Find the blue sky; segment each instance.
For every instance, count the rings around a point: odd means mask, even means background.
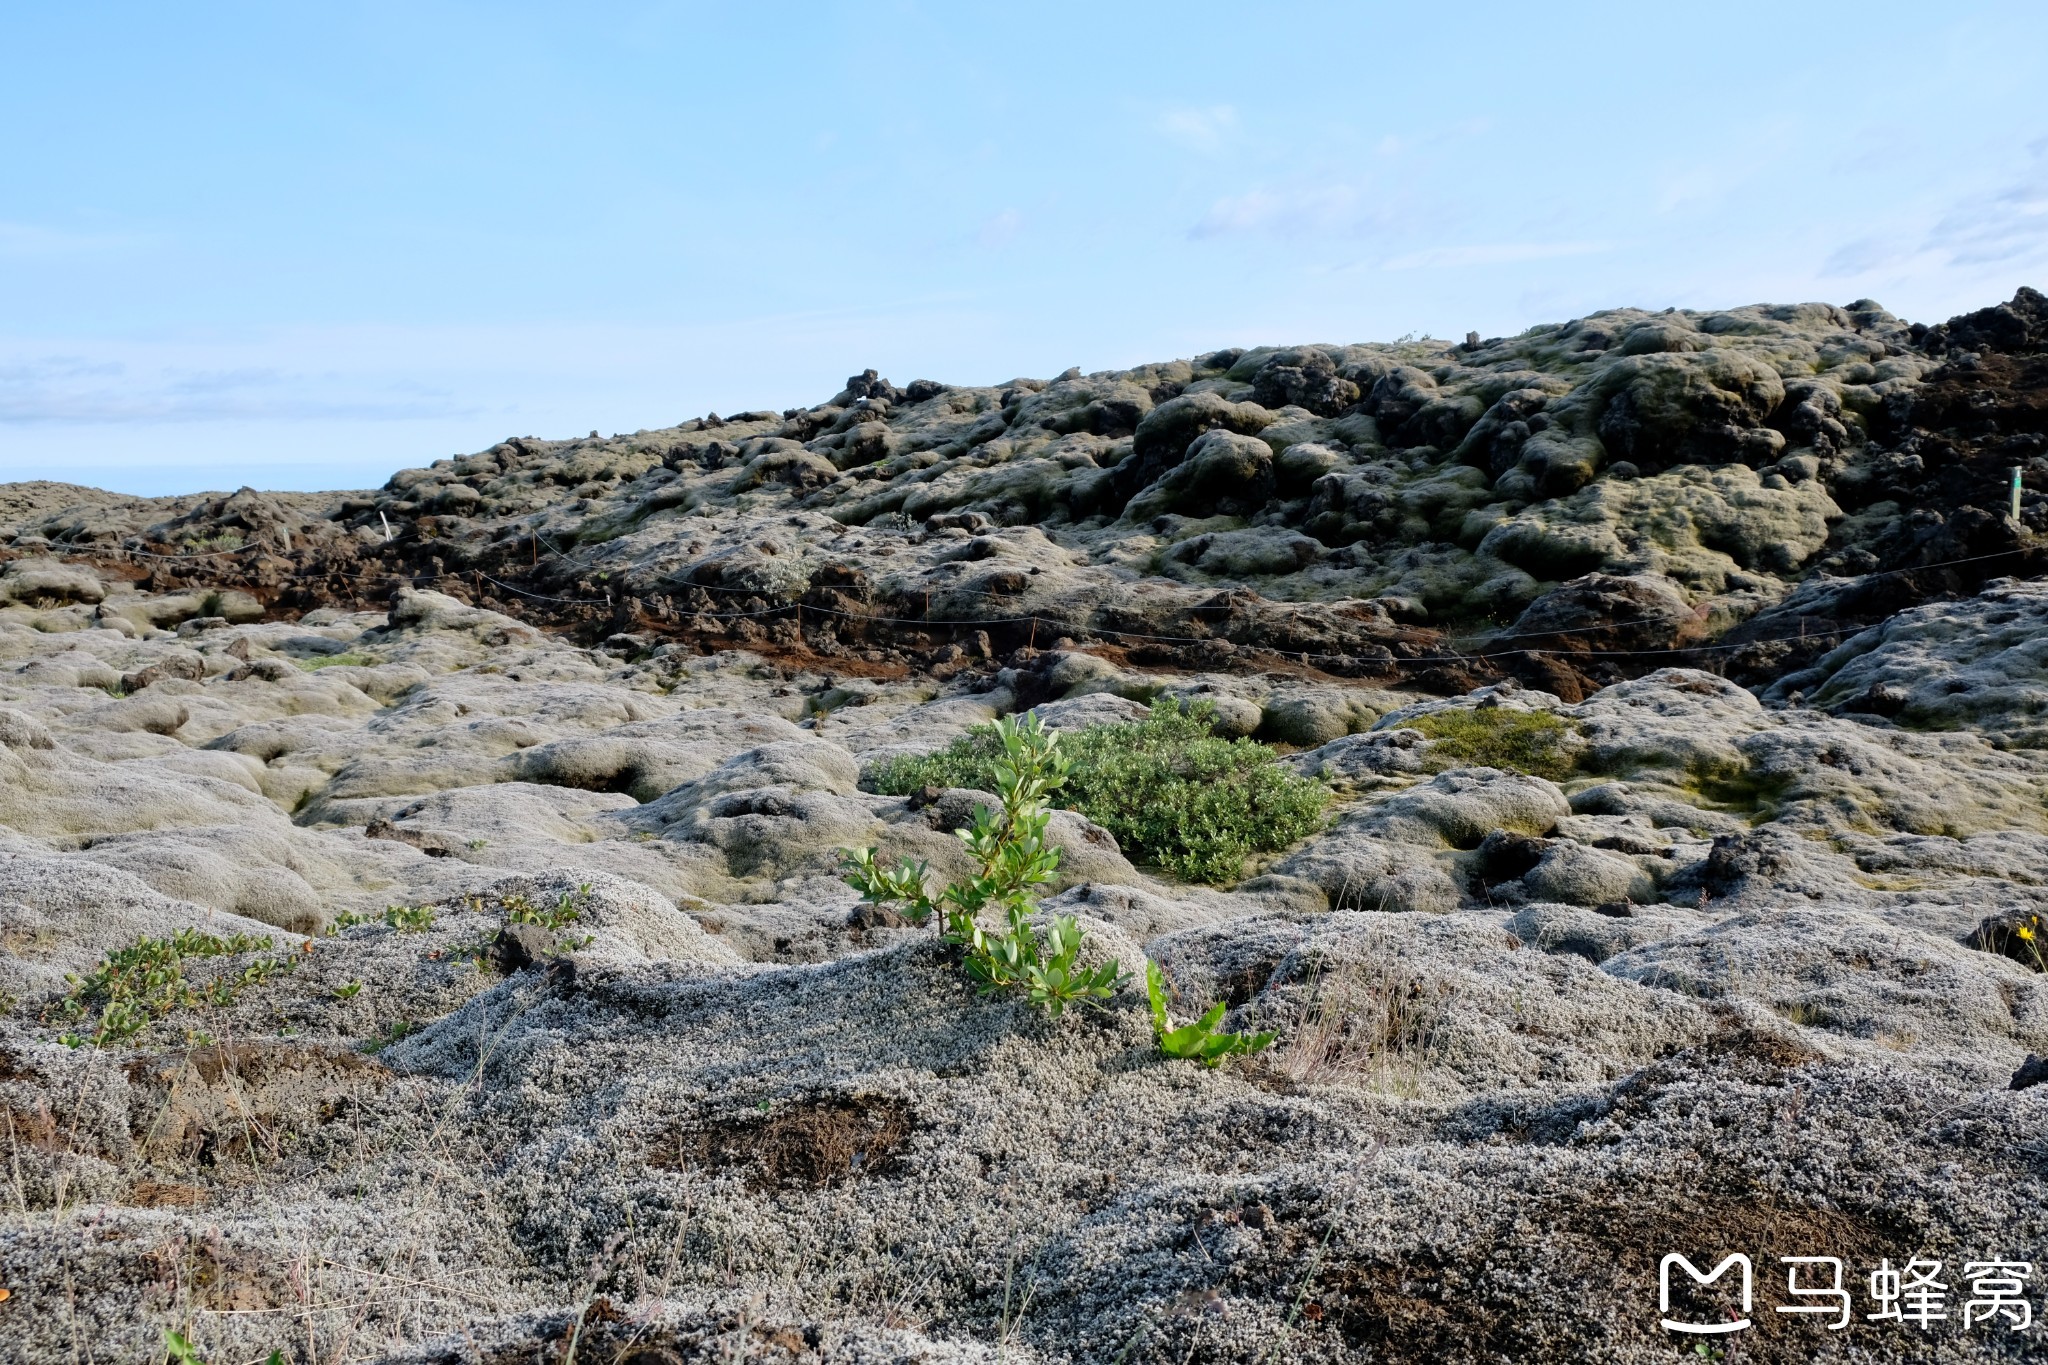
[[[856,370],[973,383],[1166,359],[1228,345],[1502,333],[1600,308],[1871,298],[1930,322],[2048,279],[2048,5],[1695,5],[931,4],[191,4],[4,5],[0,21],[0,479],[54,477],[135,492],[372,486],[396,469],[517,435],[626,431],[719,411],[816,403]]]

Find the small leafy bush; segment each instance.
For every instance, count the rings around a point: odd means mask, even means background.
[[[581,919],[583,904],[591,893],[588,883],[580,885],[575,893],[562,893],[553,906],[539,906],[525,896],[516,894],[502,898],[501,902],[509,923],[533,924],[556,932]]]
[[[1212,1068],[1219,1067],[1228,1056],[1256,1054],[1269,1046],[1276,1036],[1273,1032],[1245,1033],[1217,1031],[1226,1010],[1225,1003],[1218,1001],[1196,1022],[1176,1028],[1172,1026],[1167,1008],[1163,975],[1157,964],[1148,960],[1146,966],[1146,986],[1156,1036],[1162,1053],[1167,1057],[1195,1059]]]
[[[584,905],[590,894],[590,885],[580,884],[574,893],[562,893],[552,906],[535,905],[528,897],[516,894],[501,899],[508,923],[533,924],[557,933],[559,946],[570,952],[594,942],[592,936],[567,933],[568,928],[582,919]]]
[[[436,916],[433,908],[425,906],[394,906],[386,907],[382,917],[384,924],[401,933],[413,933],[426,932],[434,926]]]
[[[1577,726],[1550,712],[1517,710],[1496,706],[1435,711],[1400,722],[1401,727],[1418,730],[1434,741],[1430,751],[1431,763],[1440,770],[1458,767],[1491,767],[1561,781],[1572,774],[1577,765],[1569,743],[1577,733]]]
[[[1270,749],[1247,739],[1224,740],[1213,733],[1213,707],[1201,702],[1184,709],[1172,700],[1161,700],[1144,721],[1090,726],[1064,739],[1068,767],[1062,802],[1108,830],[1128,853],[1190,881],[1234,881],[1249,854],[1281,849],[1319,829],[1328,789],[1281,766]],[[901,757],[877,767],[868,777],[873,791],[903,796],[929,785],[992,790],[1005,750],[997,728],[984,725],[935,755]]]
[[[202,988],[185,979],[187,959],[224,958],[271,949],[273,939],[239,934],[222,937],[187,928],[163,938],[141,937],[110,953],[88,977],[67,976],[71,989],[58,1008],[68,1018],[79,1021],[94,1015],[92,1034],[68,1033],[61,1038],[68,1046],[103,1046],[132,1039],[156,1020],[182,1008],[231,1004],[243,989],[296,967],[294,958],[258,958],[235,971],[223,972]]]
[[[1016,991],[1055,1017],[1070,1003],[1107,999],[1123,977],[1112,960],[1089,970],[1077,965],[1084,934],[1074,917],[1060,916],[1043,935],[1028,922],[1036,889],[1051,879],[1058,867],[1061,851],[1045,841],[1050,815],[1044,800],[1067,780],[1071,766],[1059,751],[1059,738],[1034,717],[1027,722],[1002,719],[989,732],[998,753],[990,768],[1001,811],[979,808],[971,828],[956,832],[979,863],[976,874],[932,897],[926,885],[927,865],[904,862],[892,869],[878,865],[874,848],[842,851],[846,880],[872,905],[897,908],[914,925],[937,919],[946,941],[961,948],[964,971],[984,992]],[[996,911],[1004,917],[1003,929],[984,929],[979,917]]]
[[[403,933],[424,932],[433,928],[436,917],[434,909],[426,906],[414,907],[392,905],[387,907],[380,913],[343,912],[330,921],[324,932],[330,937],[339,935],[344,930],[361,925],[380,924]]]

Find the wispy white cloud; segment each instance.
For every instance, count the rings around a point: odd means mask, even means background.
[[[1694,212],[1719,203],[1733,190],[1736,177],[1724,168],[1709,166],[1697,166],[1669,172],[1656,178],[1651,185],[1654,209],[1658,214],[1667,215],[1683,211]]]
[[[1238,116],[1234,107],[1227,103],[1202,107],[1184,106],[1163,110],[1154,121],[1154,130],[1168,139],[1192,150],[1205,153],[1218,151],[1237,134]]]
[[[1866,236],[1846,243],[1832,251],[1822,263],[1819,275],[1825,279],[1847,279],[1871,275],[1898,267],[1918,254],[1894,241],[1874,236]]]
[[[70,231],[32,223],[0,220],[0,258],[33,259],[85,256],[128,250],[142,244],[146,239],[139,235],[127,233]]]
[[[1951,263],[1962,266],[2014,263],[2038,259],[2048,254],[2048,166],[2037,166],[2032,176],[1996,192],[1959,203],[1935,223],[1927,238],[1928,248],[1944,253]]]
[[[1260,188],[1215,200],[1189,231],[1195,240],[1258,233],[1289,237],[1318,235],[1352,236],[1418,228],[1420,215],[1375,192],[1368,183],[1329,180],[1284,187]]]
[[[1596,255],[1611,249],[1611,244],[1597,241],[1580,242],[1544,242],[1500,243],[1428,248],[1394,257],[1384,262],[1382,268],[1393,271],[1427,269],[1466,268]]]
[[[1005,246],[1016,238],[1024,223],[1024,217],[1018,209],[1013,207],[1004,209],[988,218],[981,224],[976,233],[977,244],[985,249],[995,249]]]
[[[1383,158],[1409,158],[1444,153],[1458,144],[1490,133],[1496,125],[1491,117],[1478,116],[1396,132],[1389,131],[1381,135],[1373,144],[1375,153]]]
[[[1889,228],[1844,242],[1826,257],[1819,272],[1823,278],[1852,278],[1962,268],[2025,266],[2048,260],[2048,138],[2028,144],[2032,163],[2006,184],[1953,199],[1945,207],[1932,210],[1933,222],[1905,217]]]
[[[467,416],[477,408],[457,402],[450,392],[403,378],[292,373],[258,365],[206,370],[180,367],[135,367],[118,360],[65,355],[18,358],[0,366],[0,424],[28,424],[81,422],[127,424],[204,422],[226,420],[355,421],[400,421]]]

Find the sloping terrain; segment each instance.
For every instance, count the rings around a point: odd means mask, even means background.
[[[1234,351],[1118,372],[970,389],[859,376],[828,404],[574,442],[518,438],[359,493],[131,498],[46,483],[0,486],[0,1288],[0,1359],[155,1360],[176,1330],[209,1361],[1109,1361],[1668,1360],[1693,1346],[1658,1326],[1660,1259],[1753,1257],[1759,1306],[1730,1360],[2021,1360],[2033,1338],[1963,1318],[1965,1261],[2040,1260],[2048,1244],[2048,996],[2031,927],[2048,915],[2048,502],[2048,300],[2025,290],[2012,303],[1927,329],[1862,303],[1599,315],[1505,339]],[[1197,705],[1219,736],[1251,738],[1328,795],[1321,826],[1215,886],[1176,879],[1080,812],[1054,816],[1063,861],[1047,902],[1134,976],[1104,1005],[1055,1018],[972,990],[935,934],[862,906],[839,877],[840,849],[871,846],[961,877],[973,791],[885,792],[888,767],[1024,711],[1063,731],[1134,721],[1159,702]],[[1139,980],[1149,956],[1189,1019],[1216,1002],[1275,1046],[1214,1070],[1160,1056]],[[1925,1328],[1866,1320],[1869,1271],[1918,1256],[1949,1267],[1950,1316]],[[1850,1329],[1785,1314],[1782,1256],[1839,1256],[1859,1297]]]

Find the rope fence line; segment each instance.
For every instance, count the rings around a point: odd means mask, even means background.
[[[207,552],[197,552],[181,555],[166,555],[130,548],[125,546],[111,547],[113,552],[161,561],[176,562],[216,558],[244,553],[265,548],[259,541],[239,547]]]
[[[864,623],[919,627],[976,628],[1030,626],[1034,638],[1041,624],[1074,638],[1100,638],[1186,645],[1233,643],[1221,636],[1183,637],[1071,624],[1040,612],[1004,617],[949,618],[879,616],[808,604],[811,613]],[[405,581],[414,584],[475,579],[530,600],[570,606],[616,607],[620,599],[644,604],[650,595],[633,593],[597,598],[572,598],[536,593],[476,569],[416,575],[397,572],[353,573],[330,571],[294,571],[288,577],[305,580]],[[1577,657],[1606,658],[1679,657],[1727,653],[1773,643],[1801,643],[1849,638],[1874,626],[1761,637],[1744,642],[1644,649],[1570,650]],[[1371,660],[1393,666],[1464,664],[1563,652],[1554,647],[1462,651]],[[716,620],[760,619],[792,613],[800,620],[807,604],[796,601],[743,612],[688,611],[689,618]],[[2025,551],[2012,550],[1874,572],[1859,578],[1883,578],[2008,558]],[[233,549],[172,557],[124,547],[106,547],[111,552],[173,563],[215,558],[269,548],[259,542]],[[1359,655],[1273,648],[1267,652],[1308,662],[1361,663]],[[1678,617],[1665,615],[1599,623],[1587,630],[1607,630],[1642,624],[1672,624]],[[1558,638],[1571,631],[1526,631],[1485,637],[1491,642],[1525,638]],[[762,597],[760,590],[686,583],[681,588]],[[963,588],[941,591],[987,599],[1008,595]],[[1279,606],[1324,606],[1328,603],[1292,603],[1269,599]]]

